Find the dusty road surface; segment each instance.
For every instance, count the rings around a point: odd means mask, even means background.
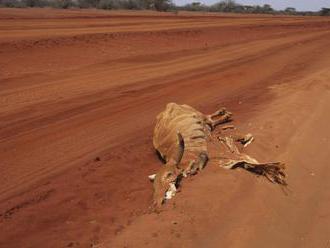
[[[330,247],[330,125],[330,19],[318,17],[233,16],[179,13],[129,12],[111,12],[91,10],[54,10],[42,9],[19,10],[0,9],[0,247],[257,247]],[[234,113],[234,123],[244,131],[253,133],[257,139],[248,151],[263,161],[279,160],[288,164],[289,188],[287,193],[263,179],[240,170],[228,171],[210,163],[202,173],[183,182],[182,191],[158,213],[150,212],[152,186],[146,176],[158,170],[160,164],[152,148],[152,134],[156,115],[171,101],[189,104],[206,113],[225,106]]]

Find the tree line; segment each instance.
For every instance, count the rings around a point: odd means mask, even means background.
[[[0,0],[0,7],[24,8],[41,7],[50,7],[66,9],[69,8],[88,8],[111,9],[129,9],[134,10],[153,9],[161,11],[167,11],[171,9],[173,5],[169,0]]]
[[[211,5],[206,5],[199,2],[194,2],[181,6],[177,6],[170,0],[0,0],[0,7],[14,7],[18,8],[33,7],[50,7],[67,9],[65,8],[89,8],[112,9],[120,9],[139,10],[148,9],[160,11],[177,11],[181,10],[192,11],[217,12],[242,13],[255,13],[276,14],[299,15],[315,15],[330,16],[330,8],[322,8],[319,12],[305,11],[297,11],[294,7],[289,7],[283,10],[274,10],[271,5],[267,4],[261,5],[243,5],[238,3],[233,0],[224,0]]]
[[[241,13],[255,13],[274,14],[297,15],[317,15],[330,16],[330,8],[323,8],[319,11],[298,11],[292,7],[288,7],[283,10],[274,10],[270,4],[258,5],[243,5],[238,3],[233,0],[224,0],[211,5],[206,5],[199,2],[194,2],[187,4],[183,6],[176,6],[176,10],[200,11],[213,12],[218,12]]]

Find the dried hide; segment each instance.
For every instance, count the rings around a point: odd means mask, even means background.
[[[163,160],[167,162],[171,160],[179,162],[178,167],[183,169],[183,173],[190,174],[187,163],[182,163],[187,160],[192,161],[197,160],[203,154],[207,157],[207,136],[209,131],[203,114],[186,105],[178,105],[173,103],[167,104],[166,110],[157,116],[157,123],[154,131],[153,142],[155,148]],[[184,144],[182,142],[181,146],[184,146],[184,151],[182,159],[183,161],[179,161],[177,153],[179,143],[178,142],[178,133],[182,136]]]
[[[244,153],[240,151],[237,144],[240,143],[245,147],[252,142],[252,135],[248,134],[244,138],[236,136],[221,136],[217,138],[220,142],[220,147],[218,160],[221,167],[228,169],[234,169],[240,167],[259,175],[265,176],[271,182],[283,185],[287,185],[285,179],[286,175],[284,172],[285,167],[283,163],[278,162],[260,163],[255,159]]]
[[[253,136],[250,134],[244,136],[234,135],[226,136],[221,134],[217,139],[213,137],[212,132],[216,126],[230,121],[232,114],[223,108],[210,115],[205,115],[191,107],[187,105],[180,105],[173,103],[169,103],[164,111],[157,116],[157,122],[154,130],[153,143],[154,147],[165,164],[157,174],[148,177],[154,182],[154,199],[155,205],[159,207],[163,203],[165,199],[169,199],[174,196],[179,182],[181,178],[190,175],[196,174],[198,170],[202,170],[210,158],[213,161],[213,156],[210,157],[208,146],[209,142],[218,146],[217,153],[214,157],[222,167],[232,169],[237,167],[241,167],[258,174],[266,176],[271,182],[286,185],[285,181],[284,166],[280,163],[261,163],[240,151],[237,144],[248,145],[253,141]],[[223,126],[223,130],[233,128],[232,125]]]

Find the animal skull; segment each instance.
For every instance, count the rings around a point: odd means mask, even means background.
[[[178,164],[180,163],[183,156],[184,150],[184,141],[182,135],[179,133],[177,133],[177,142],[176,147],[177,145],[176,153],[173,158],[172,158],[161,168],[157,174],[150,175],[149,178],[153,182],[154,188],[154,196],[153,196],[155,207],[160,207],[166,199],[171,199],[175,195],[177,190],[176,185],[177,185],[182,173],[182,170],[178,168]]]

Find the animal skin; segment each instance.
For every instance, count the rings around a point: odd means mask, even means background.
[[[210,115],[206,115],[187,105],[179,105],[175,103],[169,103],[164,111],[158,115],[153,137],[153,145],[164,164],[157,174],[149,176],[149,180],[153,181],[154,191],[153,199],[156,207],[159,208],[166,199],[171,199],[175,194],[179,181],[184,177],[195,174],[204,168],[209,159],[208,143],[213,139],[211,133],[217,125],[225,123],[231,120],[232,113],[223,108]],[[241,152],[235,143],[240,143],[245,146],[249,144],[253,141],[253,136],[249,134],[244,136],[240,135],[222,136],[218,137],[219,152],[218,161],[221,167],[232,169],[240,167],[258,174],[264,176],[272,182],[286,185],[283,163],[260,163],[255,159]],[[223,130],[234,126],[223,126]]]
[[[207,140],[210,133],[216,126],[229,120],[232,114],[223,108],[210,115],[205,115],[191,107],[187,105],[180,105],[173,103],[168,103],[165,110],[157,116],[157,122],[154,130],[153,143],[154,147],[162,159],[165,163],[161,170],[154,176],[149,177],[154,180],[154,200],[156,205],[159,206],[163,203],[166,192],[175,185],[178,177],[196,174],[198,170],[203,169],[208,160]]]

